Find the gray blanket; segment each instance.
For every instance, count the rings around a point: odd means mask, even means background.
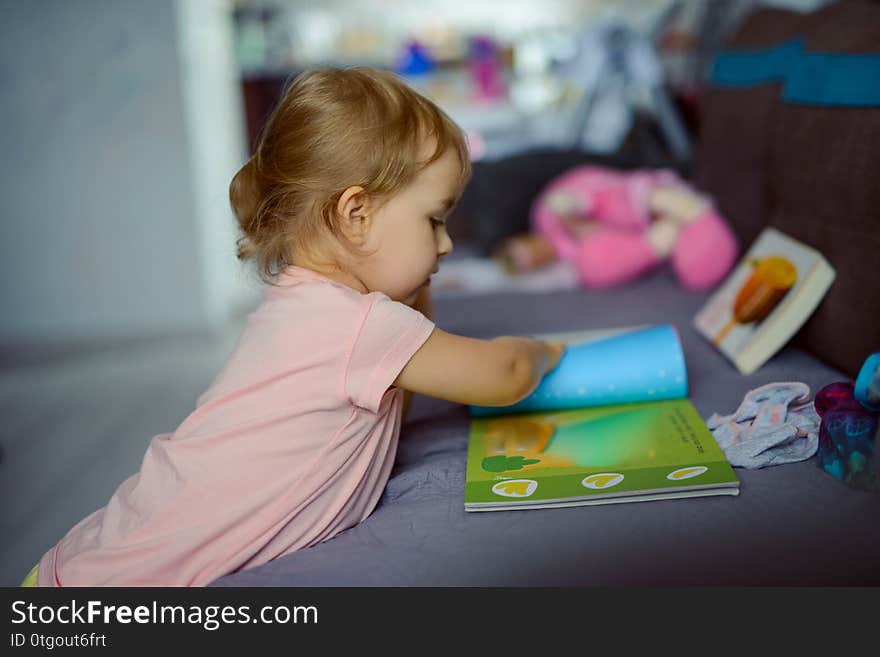
[[[813,460],[755,470],[736,469],[742,483],[739,497],[716,497],[538,510],[465,513],[463,498],[469,418],[466,407],[417,396],[402,433],[396,464],[380,502],[370,518],[326,542],[252,569],[218,579],[214,586],[441,586],[866,585],[880,585],[880,494],[855,491],[821,471]],[[446,330],[475,337],[604,328],[670,322],[680,330],[689,374],[690,398],[702,416],[733,412],[748,390],[773,381],[804,381],[815,392],[827,383],[848,378],[802,351],[788,346],[752,376],[743,376],[691,328],[691,319],[708,295],[683,291],[664,270],[616,291],[500,294],[436,300],[437,325]]]

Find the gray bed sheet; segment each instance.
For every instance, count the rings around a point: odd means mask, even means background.
[[[854,490],[818,469],[814,459],[756,470],[735,469],[742,483],[739,497],[717,497],[536,510],[465,513],[463,499],[469,419],[466,407],[417,396],[401,434],[396,464],[382,498],[369,519],[329,540],[258,567],[221,577],[212,586],[332,587],[389,586],[711,586],[715,585],[856,586],[880,584],[880,494]],[[788,346],[753,375],[743,376],[692,329],[691,319],[708,295],[684,291],[666,270],[616,290],[494,294],[435,300],[437,325],[446,330],[475,337],[604,328],[660,323],[674,323],[681,335],[689,377],[690,398],[704,418],[715,412],[732,413],[748,390],[773,381],[804,381],[814,393],[825,384],[848,378],[804,352]]]

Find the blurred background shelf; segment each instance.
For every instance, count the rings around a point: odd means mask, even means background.
[[[0,319],[0,344],[24,340],[87,341],[216,329],[254,305],[260,287],[252,272],[235,259],[236,224],[228,203],[228,182],[254,149],[261,128],[290,77],[311,66],[369,65],[396,71],[446,110],[467,131],[473,159],[478,166],[536,149],[578,149],[610,156],[635,144],[647,162],[690,158],[686,148],[676,150],[656,101],[660,93],[686,144],[700,123],[694,92],[718,43],[759,0],[452,0],[445,2],[382,0],[81,0],[74,2],[32,1],[6,4],[0,50],[6,83],[2,106],[4,233],[8,254],[0,270],[0,293],[5,310]],[[603,39],[616,24],[648,48],[659,67],[651,84],[630,84],[632,58],[611,57]],[[821,3],[815,0],[777,0],[805,11]]]

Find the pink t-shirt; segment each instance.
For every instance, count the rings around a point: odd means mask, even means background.
[[[139,472],[121,484],[105,507],[84,518],[39,563],[39,586],[201,586],[235,570],[249,568],[327,539],[365,519],[372,512],[386,484],[394,460],[401,423],[403,391],[391,385],[402,369],[430,335],[435,325],[421,313],[378,292],[362,294],[305,269],[291,266],[278,277],[278,287],[269,287],[259,308],[252,313],[233,353],[194,410],[173,433],[153,437]]]

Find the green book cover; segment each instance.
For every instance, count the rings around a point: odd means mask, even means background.
[[[716,495],[738,495],[739,482],[720,447],[689,400],[672,399],[661,401],[487,417],[474,417],[471,421],[465,488],[465,507],[467,511],[483,511],[570,506]]]

